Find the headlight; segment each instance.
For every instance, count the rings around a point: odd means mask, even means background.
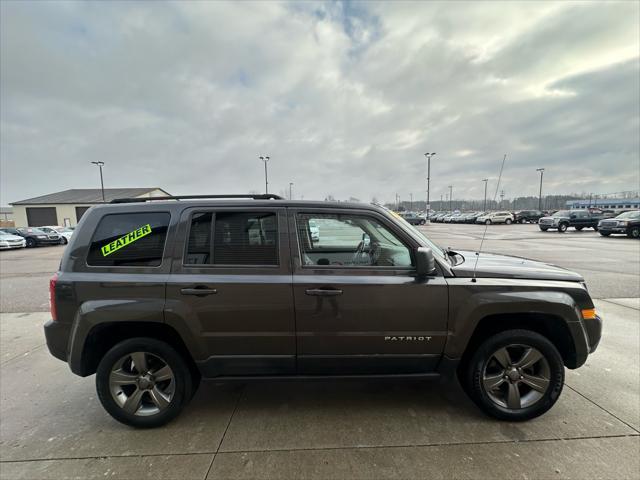
[[[618,226],[627,226],[628,222],[627,220],[620,220],[617,222]]]

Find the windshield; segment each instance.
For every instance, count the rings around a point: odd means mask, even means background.
[[[629,219],[640,218],[640,211],[631,211],[620,214],[615,218],[619,219]]]
[[[394,212],[390,210],[386,209],[389,213],[395,217],[404,227],[410,230],[414,234],[422,240],[425,245],[432,249],[435,255],[437,255],[444,259],[445,255],[442,249],[425,236],[422,232],[412,225],[399,215]]]
[[[21,228],[17,230],[21,231],[20,232],[32,234],[39,234],[43,235],[46,233],[45,232],[37,228]]]
[[[570,216],[570,211],[566,210],[562,210],[557,212],[550,216],[555,217],[566,217]]]

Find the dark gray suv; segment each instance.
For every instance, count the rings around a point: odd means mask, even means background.
[[[48,348],[54,356],[67,362],[73,372],[84,377],[96,373],[97,393],[105,409],[118,421],[138,427],[156,427],[174,418],[193,396],[201,379],[243,379],[286,376],[304,378],[377,376],[436,377],[457,375],[468,394],[485,413],[504,420],[526,420],[542,414],[556,402],[564,385],[564,367],[579,368],[598,345],[602,324],[581,276],[558,267],[515,257],[441,249],[397,215],[377,205],[283,200],[273,195],[242,196],[172,197],[167,199],[123,200],[91,208],[83,217],[50,284],[52,319],[45,327]]]

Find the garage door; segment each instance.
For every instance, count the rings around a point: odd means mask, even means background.
[[[35,227],[49,225],[58,225],[57,215],[55,207],[27,207],[26,210],[28,226]]]
[[[77,222],[79,222],[82,217],[90,207],[75,207],[76,215]]]

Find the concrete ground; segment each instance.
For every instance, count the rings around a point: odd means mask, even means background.
[[[624,238],[602,238],[593,232],[541,233],[534,225],[490,226],[484,250],[533,257],[582,272],[606,321],[601,346],[582,369],[567,372],[566,386],[556,406],[543,417],[524,423],[497,422],[482,415],[455,384],[396,381],[271,382],[246,384],[205,383],[182,415],[168,426],[150,431],[134,430],[112,420],[102,409],[96,397],[93,379],[73,376],[66,365],[48,354],[42,333],[47,307],[47,280],[56,269],[63,246],[0,253],[0,377],[0,478],[183,478],[420,478],[640,478],[640,242]],[[477,248],[484,227],[436,224],[422,229],[437,242],[457,248]]]

